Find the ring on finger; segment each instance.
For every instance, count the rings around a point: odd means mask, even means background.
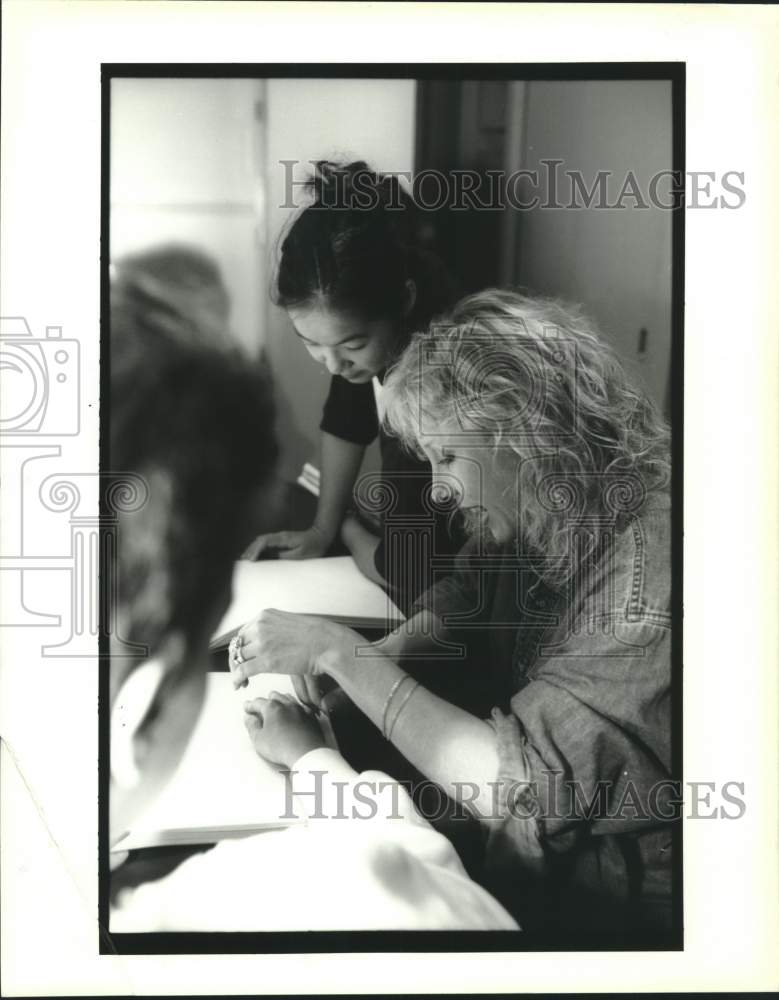
[[[241,636],[235,636],[230,640],[229,647],[229,657],[237,666],[245,662],[241,652]]]

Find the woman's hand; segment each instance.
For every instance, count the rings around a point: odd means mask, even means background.
[[[313,715],[288,695],[272,692],[268,698],[256,698],[245,703],[245,724],[255,750],[260,756],[274,763],[290,768],[307,752],[326,746],[321,728]]]
[[[234,688],[245,686],[251,676],[260,673],[281,673],[295,675],[313,675],[325,673],[329,659],[344,656],[353,656],[356,647],[366,642],[359,634],[348,628],[317,617],[267,609],[254,621],[242,627],[230,646],[229,662]]]
[[[284,531],[260,535],[244,551],[241,558],[250,561],[255,561],[270,551],[277,551],[279,559],[302,559],[317,558],[323,556],[332,544],[333,538],[316,525],[304,531]]]
[[[303,706],[315,711],[319,711],[323,709],[325,696],[333,689],[333,684],[321,676],[310,674],[296,674],[291,678],[294,691],[298,699]]]

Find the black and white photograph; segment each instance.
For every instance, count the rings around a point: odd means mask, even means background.
[[[104,770],[109,774],[108,925],[113,944],[144,950],[144,934],[203,932],[249,932],[362,932],[357,948],[394,947],[377,932],[484,932],[487,948],[681,948],[680,772],[681,570],[675,502],[683,495],[672,426],[681,413],[681,227],[683,66],[385,68],[372,66],[368,77],[312,65],[282,77],[225,67],[104,69],[110,128],[110,288],[103,463],[115,512],[110,635],[110,713]]]
[[[518,995],[769,992],[778,988],[777,638],[779,346],[777,173],[779,17],[771,4],[422,3],[244,0],[7,0],[3,5],[0,226],[0,952],[3,996]]]

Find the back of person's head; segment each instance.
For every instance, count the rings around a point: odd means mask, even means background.
[[[221,271],[215,260],[201,248],[184,243],[170,242],[125,255],[113,264],[113,295],[133,303],[138,315],[143,315],[145,324],[150,324],[187,344],[200,342],[214,346],[233,346],[228,334],[230,300]]]
[[[311,203],[299,212],[282,237],[273,298],[284,309],[313,306],[365,320],[390,319],[401,321],[408,310],[408,282],[414,282],[416,294],[413,323],[420,327],[452,301],[452,287],[441,262],[419,250],[415,243],[415,205],[396,175],[377,173],[362,161],[343,163],[322,160],[315,163],[314,172],[307,185]]]
[[[178,633],[189,650],[207,638],[203,632],[225,599],[232,565],[254,528],[248,518],[258,490],[273,468],[276,454],[270,387],[258,366],[236,349],[216,348],[202,343],[188,313],[175,318],[169,309],[164,324],[135,297],[119,287],[112,296],[110,348],[110,473],[141,476],[148,489],[148,498],[140,510],[122,516],[119,526],[119,614],[126,641],[145,645],[152,655],[168,635]],[[187,332],[194,328],[193,341],[186,343]]]
[[[194,727],[202,702],[209,663],[208,642],[229,603],[233,563],[256,530],[256,505],[262,500],[261,487],[272,471],[276,453],[269,388],[258,366],[238,351],[205,343],[199,332],[196,307],[177,312],[168,301],[163,323],[158,309],[146,309],[143,298],[120,284],[112,292],[109,353],[104,360],[110,367],[108,464],[104,468],[116,491],[129,476],[140,501],[117,517],[117,583],[112,630],[110,683],[111,789],[109,800],[112,843],[131,826],[172,774]]]

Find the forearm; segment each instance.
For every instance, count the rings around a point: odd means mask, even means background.
[[[442,644],[447,638],[447,632],[440,619],[431,611],[424,609],[373,644],[385,655],[396,662],[406,657],[418,658],[440,654],[442,650]]]
[[[493,730],[488,723],[445,701],[421,686],[409,680],[397,685],[407,675],[397,664],[384,655],[364,656],[331,651],[321,657],[317,669],[332,676],[359,708],[382,730],[385,721],[390,726],[392,742],[408,760],[427,777],[440,785],[456,800],[466,796],[477,799],[480,804],[477,811],[485,812],[498,770],[498,753]],[[395,693],[385,720],[385,708],[394,688]],[[479,791],[474,795],[472,785]]]
[[[314,526],[329,542],[336,537],[346,509],[351,499],[352,491],[364,454],[364,446],[347,441],[323,431],[321,435],[321,463],[320,494]]]
[[[375,555],[379,542],[379,537],[373,534],[354,517],[347,516],[342,525],[342,539],[363,575],[375,582],[381,584],[385,582],[377,570],[375,564]]]

